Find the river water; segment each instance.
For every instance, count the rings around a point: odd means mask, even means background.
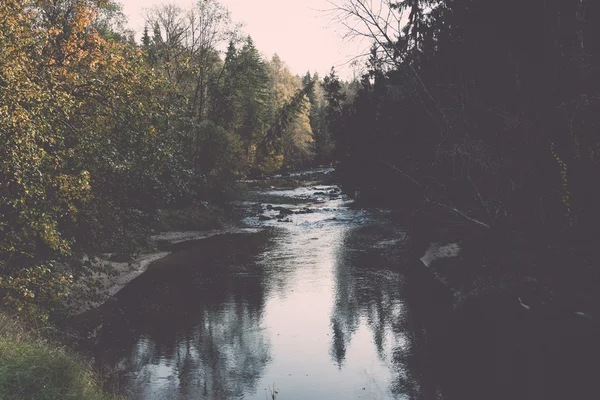
[[[288,189],[253,189],[251,201],[238,204],[241,208],[257,210],[243,218],[244,225],[257,228],[257,233],[222,235],[181,245],[170,255],[154,263],[149,270],[122,289],[102,318],[102,323],[91,351],[103,370],[111,375],[107,387],[132,399],[383,399],[438,398],[438,393],[428,378],[421,353],[423,330],[405,298],[405,280],[397,257],[390,257],[401,249],[407,236],[386,210],[354,208],[337,186],[305,181],[300,187]],[[282,206],[284,215],[277,220]]]

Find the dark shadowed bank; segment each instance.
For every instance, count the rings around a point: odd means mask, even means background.
[[[600,311],[600,259],[596,250],[599,237],[599,148],[598,126],[600,58],[598,35],[600,3],[588,0],[507,1],[425,0],[390,2],[382,6],[361,0],[336,1],[340,20],[352,34],[370,37],[373,47],[364,72],[351,97],[341,89],[344,85],[332,71],[327,87],[340,176],[343,188],[366,205],[382,204],[403,210],[414,242],[417,261],[433,241],[442,247],[456,242],[461,250],[459,256],[430,262],[427,273],[444,283],[452,299],[431,328],[433,363],[449,398],[596,398],[591,377],[599,371],[592,361],[598,356],[597,336]],[[433,302],[426,294],[419,303]],[[451,357],[463,353],[460,362]]]
[[[389,356],[408,367],[407,375],[396,383],[402,393],[409,393],[424,399],[540,399],[591,398],[597,393],[594,377],[599,373],[597,362],[600,350],[595,340],[600,332],[589,293],[582,290],[575,292],[553,275],[553,268],[543,269],[544,263],[557,262],[559,252],[542,251],[532,243],[506,240],[496,229],[482,228],[443,208],[404,208],[390,211],[390,226],[407,227],[408,241],[384,250],[371,249],[365,256],[365,265],[395,265],[405,278],[400,290],[405,291],[408,334],[405,350]],[[108,303],[96,312],[88,313],[77,323],[83,332],[98,332],[98,336],[81,340],[82,348],[101,342],[106,364],[117,364],[117,360],[128,358],[124,351],[135,344],[121,342],[151,333],[153,340],[161,344],[160,351],[174,351],[167,344],[177,341],[173,332],[186,331],[199,324],[198,304],[204,304],[206,314],[225,300],[225,292],[247,305],[250,318],[263,307],[264,297],[260,276],[238,282],[220,281],[219,271],[238,265],[245,266],[252,255],[262,252],[270,233],[266,231],[259,234],[226,235],[197,241],[183,241],[164,248],[175,252],[153,264],[152,273],[142,275],[128,286],[130,290],[117,294],[115,304]],[[245,390],[263,374],[264,354],[250,352],[254,372],[234,379],[235,385],[231,386],[232,372],[215,370],[215,377],[231,383],[227,386],[210,390]],[[247,183],[258,188],[295,188],[308,178],[291,174]],[[382,227],[364,227],[356,230],[344,246],[357,249],[382,235]],[[261,215],[265,208],[254,210],[251,205],[260,201],[264,205],[276,201],[250,191],[239,215]],[[176,284],[164,284],[175,266],[183,276]],[[210,334],[215,346],[229,346],[219,336]],[[117,391],[119,380],[113,377],[108,385]],[[206,270],[192,267],[199,264],[209,266]],[[332,173],[325,177],[333,182],[337,179]],[[357,209],[365,205],[354,204]]]
[[[421,318],[425,331],[428,365],[445,399],[542,399],[591,398],[599,395],[594,378],[600,371],[597,360],[600,355],[600,347],[597,341],[600,330],[598,307],[595,296],[598,280],[593,270],[576,270],[577,258],[563,248],[542,248],[534,242],[523,242],[518,234],[508,238],[497,230],[479,227],[444,209],[423,207],[408,217],[411,245],[406,265],[410,266],[406,272],[408,295]],[[557,264],[566,266],[557,269]]]

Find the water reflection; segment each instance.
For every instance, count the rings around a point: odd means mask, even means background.
[[[407,300],[406,295],[408,291],[404,275],[406,268],[397,258],[392,266],[390,259],[383,256],[380,244],[384,239],[373,237],[372,225],[348,230],[343,241],[344,252],[340,252],[335,272],[336,282],[335,304],[331,318],[332,339],[331,346],[332,359],[341,367],[344,363],[348,346],[373,346],[381,362],[387,365],[391,374],[389,385],[389,397],[415,399],[432,399],[441,398],[430,373],[431,367],[427,344],[426,328],[421,318],[421,310],[415,309],[415,304]],[[369,342],[353,343],[353,337],[362,324],[367,327],[371,336]]]
[[[600,330],[576,329],[577,321],[549,321],[541,316],[528,320],[502,317],[502,308],[476,305],[450,315],[451,293],[417,260],[403,260],[405,232],[382,210],[354,210],[329,187],[319,188],[324,194],[332,190],[336,195],[307,202],[317,188],[303,187],[298,189],[266,191],[267,198],[288,197],[282,204],[254,205],[272,219],[250,217],[246,223],[268,229],[263,233],[220,236],[179,246],[178,251],[158,262],[119,293],[114,303],[100,310],[102,324],[93,351],[100,364],[115,372],[108,387],[133,399],[266,399],[275,384],[279,399],[441,399],[440,386],[446,399],[513,398],[592,398],[580,395],[592,385],[600,347],[596,342]],[[275,206],[312,212],[286,214],[287,223],[277,222]],[[454,316],[454,322],[445,327],[449,315]]]
[[[117,369],[110,385],[132,399],[146,399],[237,398],[255,390],[256,382],[270,359],[269,342],[261,325],[264,296],[263,277],[260,270],[249,268],[253,256],[264,249],[267,238],[263,235],[236,235],[225,238],[221,237],[200,242],[188,250],[176,253],[162,260],[119,293],[115,310],[105,316],[95,352],[102,363]]]
[[[377,256],[348,246],[348,237],[344,241],[346,250],[340,253],[335,272],[336,286],[335,305],[331,319],[333,335],[332,354],[338,364],[343,365],[346,351],[345,347],[350,343],[353,335],[361,323],[365,323],[370,329],[373,336],[372,340],[378,355],[382,362],[386,360],[389,348],[385,342],[393,331],[392,316],[401,312],[402,304],[399,291],[400,287],[397,273],[385,268]]]
[[[354,346],[343,346],[347,361],[343,366],[332,362],[330,354],[331,340],[336,340],[336,333],[330,330],[331,317],[335,306],[334,294],[339,283],[336,276],[337,266],[346,251],[343,244],[343,239],[350,225],[342,220],[350,219],[352,212],[344,208],[333,210],[331,206],[316,206],[312,214],[292,215],[292,223],[284,224],[274,239],[268,252],[257,261],[270,281],[263,323],[271,333],[273,361],[268,365],[259,387],[265,387],[275,382],[282,399],[328,398],[337,399],[372,398],[383,399],[392,398],[388,389],[389,373],[387,366],[381,363],[370,341],[367,327],[364,323],[355,331]],[[348,336],[348,326],[343,326],[336,332]],[[247,398],[264,398],[264,393],[258,393]]]
[[[109,387],[134,399],[264,399],[274,382],[280,399],[430,399],[437,393],[426,373],[428,367],[424,326],[416,317],[420,314],[406,303],[403,267],[385,256],[387,248],[402,246],[403,234],[380,213],[350,210],[344,199],[330,199],[323,202],[302,204],[297,207],[311,207],[312,213],[290,214],[290,223],[279,223],[275,220],[258,222],[257,217],[247,223],[270,227],[267,233],[223,236],[192,243],[153,265],[150,271],[135,280],[119,293],[115,303],[103,312],[103,323],[94,351],[98,360],[115,371]],[[301,188],[277,194],[291,197],[307,197],[314,189]]]

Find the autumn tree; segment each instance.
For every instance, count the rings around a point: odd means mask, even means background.
[[[153,212],[185,191],[186,185],[177,185],[186,178],[178,157],[180,150],[171,136],[160,94],[169,91],[145,65],[139,52],[120,40],[101,36],[93,26],[99,11],[94,2],[6,1],[0,5],[0,86],[1,140],[0,203],[2,240],[0,244],[0,293],[6,303],[35,312],[59,306],[75,287],[73,283],[85,276],[90,276],[98,266],[88,261],[104,250],[127,251],[144,240]]]
[[[314,139],[312,129],[310,122],[310,115],[311,109],[310,98],[313,94],[314,90],[307,90],[307,97],[300,106],[299,111],[295,118],[285,130],[282,134],[282,147],[283,165],[289,168],[300,168],[309,164],[314,158]],[[292,74],[284,63],[276,53],[269,63],[269,69],[271,81],[272,93],[271,108],[273,111],[273,119],[277,118],[277,114],[287,101],[289,101],[296,92],[305,88],[310,85],[314,86],[311,78],[304,86],[301,80],[296,76]]]
[[[92,22],[92,26],[98,33],[102,37],[119,41],[125,42],[131,45],[135,45],[134,32],[126,27],[127,22],[127,18],[124,13],[122,4],[111,0],[107,1],[99,2],[98,13]]]

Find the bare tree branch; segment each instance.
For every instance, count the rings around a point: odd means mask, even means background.
[[[423,198],[427,203],[438,206],[451,212],[476,225],[485,228],[490,228],[490,225],[473,218],[469,216],[464,212],[456,208],[430,199],[422,185],[420,184],[413,178],[402,170],[395,166],[389,163],[384,161],[379,161],[384,165],[398,173],[415,184],[420,191]]]
[[[399,52],[395,51],[397,42],[391,38],[395,36],[401,38],[402,12],[393,10],[391,6],[391,0],[382,0],[378,9],[374,9],[371,0],[368,4],[366,0],[345,0],[341,2],[333,0],[327,0],[333,7],[329,11],[336,21],[348,29],[348,34],[367,37],[371,39],[384,50],[388,61],[400,68],[407,66],[414,76],[418,85],[435,107],[442,118],[443,123],[438,122],[417,89],[416,94],[428,114],[440,128],[442,137],[450,131],[450,123],[445,113],[439,105],[411,63],[406,61]],[[356,20],[361,22],[366,32],[350,25],[349,20]],[[387,9],[387,17],[382,17],[383,8]]]

